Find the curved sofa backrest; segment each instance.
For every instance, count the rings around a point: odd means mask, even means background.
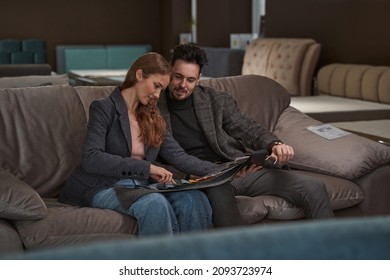
[[[337,63],[324,66],[319,71],[317,76],[318,88],[318,93],[335,96],[352,98],[381,103],[385,103],[390,104],[390,66],[376,66],[359,64],[335,64]]]
[[[290,96],[286,89],[277,82],[264,76],[254,75],[242,75],[238,76],[233,76],[200,80],[200,85],[209,86],[217,90],[226,92],[232,95],[237,102],[240,109],[245,113],[253,118],[257,122],[272,131],[276,124],[282,111],[288,107],[290,103]]]

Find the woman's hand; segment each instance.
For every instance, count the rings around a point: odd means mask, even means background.
[[[155,165],[151,164],[150,167],[150,177],[151,177],[155,180],[160,183],[175,183],[173,179],[173,174],[169,171],[162,167]]]

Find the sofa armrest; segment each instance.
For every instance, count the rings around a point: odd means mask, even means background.
[[[366,174],[354,181],[356,182],[361,188],[365,196],[365,199],[361,203],[357,205],[362,211],[366,215],[381,215],[386,214],[387,216],[390,212],[390,203],[389,205],[390,189],[388,183],[390,180],[390,166],[382,166],[367,174]]]
[[[295,152],[294,158],[290,161],[290,166],[294,168],[326,174],[351,180],[356,179],[366,174],[383,165],[390,164],[390,148],[372,140],[353,134],[332,140],[328,140],[317,135],[307,129],[308,126],[317,125],[322,123],[311,118],[293,107],[288,107],[281,115],[275,128],[274,132],[280,139],[294,148]]]
[[[6,171],[0,171],[0,218],[15,220],[33,220],[45,218],[47,214],[47,207],[39,195],[34,189]]]

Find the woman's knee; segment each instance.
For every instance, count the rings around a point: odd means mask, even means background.
[[[171,205],[163,195],[159,193],[151,193],[142,196],[135,201],[130,207],[134,216],[144,215],[150,212],[157,213],[161,213],[170,212],[171,210]]]
[[[188,202],[189,202],[189,204],[195,207],[199,206],[197,205],[202,205],[202,207],[210,207],[209,202],[207,195],[203,192],[199,191],[195,190],[197,191],[190,191],[184,192],[185,194],[184,200]]]
[[[206,194],[200,191],[196,190],[187,191],[171,193],[167,195],[168,199],[171,203],[175,209],[184,211],[189,213],[202,211],[204,212],[211,213],[211,207],[208,198]]]

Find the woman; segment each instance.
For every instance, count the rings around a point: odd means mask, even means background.
[[[135,217],[138,223],[138,235],[171,234],[181,232],[206,229],[210,227],[212,212],[207,196],[203,192],[196,190],[165,193],[148,193],[136,198],[130,205],[126,205],[126,201],[123,197],[123,189],[133,189],[137,186],[149,185],[154,182],[167,183],[173,182],[172,173],[160,166],[153,164],[158,155],[171,165],[188,174],[203,175],[210,173],[219,167],[214,164],[200,160],[187,154],[170,135],[165,133],[165,122],[158,112],[156,104],[162,90],[166,88],[169,82],[169,64],[162,56],[156,53],[147,53],[136,60],[130,68],[121,87],[117,87],[110,96],[92,102],[90,106],[90,113],[88,127],[83,149],[81,165],[77,167],[66,183],[60,195],[60,200],[66,203],[97,208],[110,209]]]

